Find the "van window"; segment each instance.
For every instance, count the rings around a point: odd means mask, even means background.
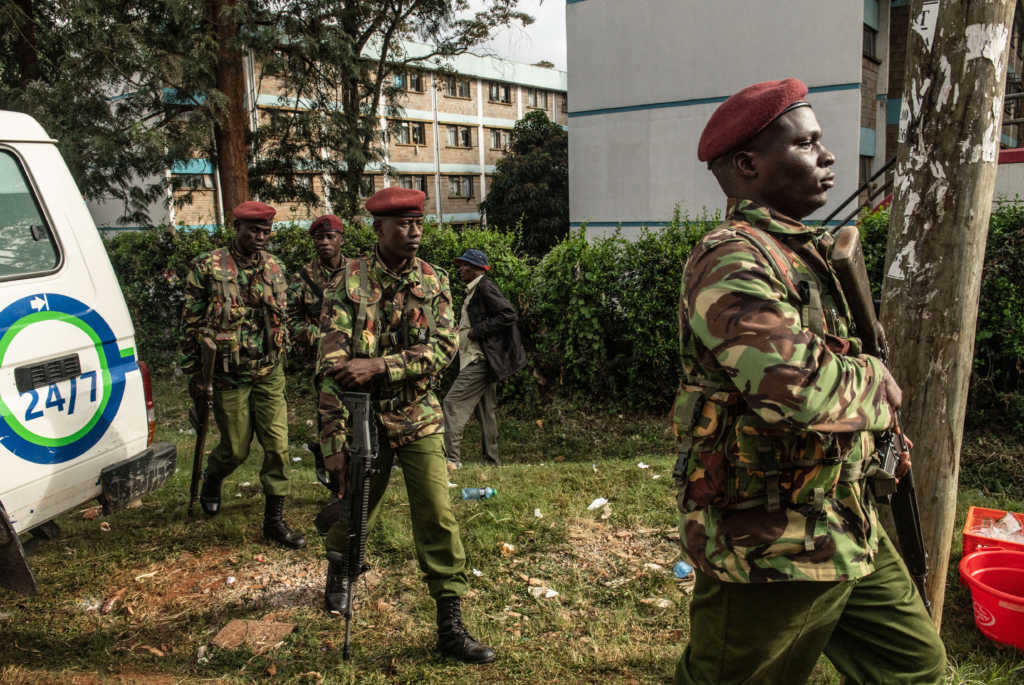
[[[18,161],[11,153],[0,150],[0,278],[8,278],[49,271],[58,265],[58,253],[48,226]]]

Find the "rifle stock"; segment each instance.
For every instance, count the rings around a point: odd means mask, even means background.
[[[196,433],[196,439],[193,460],[190,487],[190,496],[187,515],[192,516],[194,504],[198,499],[199,484],[201,479],[203,459],[206,439],[209,429],[209,420],[211,404],[213,396],[212,378],[217,354],[217,347],[213,341],[204,336],[199,338],[200,350],[200,381],[202,397],[193,397],[193,405],[190,409],[189,416],[190,421]]]
[[[375,417],[370,393],[347,392],[342,394],[341,399],[349,414],[348,455],[348,484],[343,498],[335,498],[316,516],[315,525],[320,535],[326,535],[332,525],[343,520],[348,524],[346,545],[343,562],[345,573],[344,584],[347,603],[343,610],[345,621],[345,636],[342,655],[345,660],[350,658],[350,635],[352,612],[353,589],[359,576],[366,570],[365,559],[365,549],[372,480],[377,465],[378,447]]]
[[[883,363],[887,362],[889,350],[884,330],[876,315],[858,230],[855,226],[844,226],[834,233],[835,240],[830,259],[840,282],[865,353],[878,357]],[[921,527],[912,471],[908,471],[899,481],[894,493],[883,495],[882,500],[890,504],[903,558],[929,612],[931,608],[926,592],[927,570],[927,557]],[[894,475],[901,453],[909,450],[897,410],[895,430],[882,432],[876,439],[876,445],[882,457],[882,468],[889,476]]]

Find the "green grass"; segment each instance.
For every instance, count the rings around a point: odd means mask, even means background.
[[[310,391],[293,386],[290,399],[294,488],[285,516],[311,539],[308,548],[297,553],[265,545],[260,538],[262,499],[258,485],[259,447],[225,486],[224,512],[214,519],[184,517],[193,438],[188,432],[182,379],[156,378],[161,439],[178,443],[179,470],[164,489],[147,497],[142,507],[87,521],[76,511],[58,519],[63,536],[39,546],[30,559],[42,592],[28,599],[0,590],[0,682],[176,682],[481,683],[668,683],[688,635],[688,590],[669,574],[679,554],[671,470],[674,458],[664,419],[554,406],[539,416],[501,417],[503,468],[479,466],[479,434],[472,425],[464,442],[464,468],[451,476],[458,486],[494,486],[500,495],[484,501],[453,500],[472,568],[479,570],[463,609],[470,630],[500,652],[497,663],[481,667],[463,666],[434,657],[434,609],[413,559],[406,494],[396,470],[368,546],[372,569],[358,585],[352,662],[341,660],[342,623],[322,613],[323,548],[310,523],[328,495],[315,481],[310,454],[300,446],[312,435]],[[954,574],[961,541],[954,539],[943,633],[951,659],[950,678],[957,683],[1017,683],[1024,677],[1018,653],[987,642],[973,626],[969,597]],[[960,494],[958,530],[969,504],[1024,510],[1017,474],[1022,447],[974,435],[965,444],[965,464],[987,464],[988,493],[971,486]],[[211,639],[232,618],[287,620],[297,627],[280,648],[263,654],[212,647]],[[835,672],[823,658],[811,682],[838,683]],[[557,590],[557,598],[535,598],[530,593],[531,582]],[[586,510],[597,496],[611,500],[607,512]],[[106,614],[97,609],[123,588],[119,601]],[[514,554],[502,554],[502,543],[515,546]]]

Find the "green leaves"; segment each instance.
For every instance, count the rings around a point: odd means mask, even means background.
[[[480,205],[490,226],[511,230],[515,227],[520,233],[520,246],[529,254],[540,257],[566,235],[569,229],[568,190],[568,159],[567,132],[559,125],[551,121],[542,110],[531,110],[516,124],[511,135],[510,154],[498,161],[496,172],[490,183],[487,197]]]

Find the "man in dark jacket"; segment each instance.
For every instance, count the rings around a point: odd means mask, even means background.
[[[468,285],[458,329],[460,373],[444,400],[445,428],[445,450],[449,471],[461,466],[460,449],[464,428],[471,414],[475,414],[481,426],[483,458],[491,464],[500,465],[497,442],[496,401],[496,385],[525,366],[525,353],[516,324],[518,314],[493,281],[486,276],[490,266],[486,255],[480,250],[468,249],[455,262],[461,280]]]

